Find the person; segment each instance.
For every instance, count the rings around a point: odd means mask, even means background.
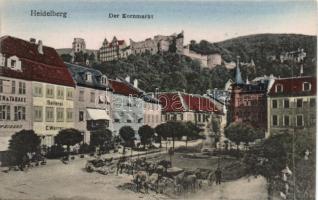
[[[222,172],[220,168],[219,166],[215,172],[216,180],[216,184],[221,184]]]

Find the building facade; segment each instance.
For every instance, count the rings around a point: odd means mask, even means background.
[[[19,105],[13,106],[14,115],[9,114],[9,106],[4,105],[2,115],[6,115],[7,121],[28,121],[14,131],[25,129],[32,129],[41,137],[42,145],[51,146],[54,142],[54,137],[61,129],[74,127],[73,118],[73,110],[74,106],[72,96],[74,92],[75,85],[72,78],[62,60],[54,49],[50,47],[44,46],[40,40],[36,43],[35,39],[28,41],[8,36],[5,36],[0,39],[1,45],[1,59],[5,58],[7,64],[1,70],[3,76],[17,79],[11,81],[11,93],[15,92],[19,95],[12,98],[20,101]],[[3,86],[9,87],[6,82]],[[3,91],[8,92],[8,87]]]
[[[99,61],[102,62],[110,61],[119,59],[120,58],[124,58],[128,57],[130,51],[128,49],[125,41],[123,40],[117,40],[116,36],[115,38],[114,36],[111,42],[108,42],[106,38],[104,40],[102,46],[99,50]]]
[[[168,36],[158,35],[154,36],[154,38],[147,38],[146,40],[142,41],[136,42],[131,39],[130,38],[130,43],[131,53],[134,54],[141,54],[147,52],[154,54],[162,52],[166,52],[170,50],[172,50],[176,52],[177,53],[182,54],[183,50],[184,35],[183,30],[181,33]]]
[[[74,124],[76,128],[81,131],[84,135],[84,142],[89,144],[91,136],[96,132],[108,129],[112,131],[113,127],[112,125],[111,112],[112,93],[108,80],[107,76],[102,74],[100,71],[82,66],[68,63],[65,63],[72,76],[74,81],[76,84],[76,88],[74,96]]]
[[[307,131],[311,133],[315,133],[316,127],[316,77],[291,77],[289,78],[277,78],[271,87],[269,91],[267,105],[267,109],[268,111],[267,116],[268,120],[267,127],[268,130],[266,136],[269,137],[269,136],[284,133],[293,133],[298,130],[303,130]]]
[[[82,52],[80,51],[85,52],[86,50],[86,44],[84,39],[82,38],[74,38],[72,45],[72,51],[75,53]]]
[[[222,64],[222,58],[221,54],[217,53],[216,53],[205,55],[197,53],[191,50],[190,49],[190,45],[187,45],[183,50],[183,55],[187,56],[194,60],[196,60],[200,62],[202,67],[212,69],[217,66]]]
[[[121,127],[125,126],[129,126],[133,128],[136,134],[140,127],[144,125],[144,101],[142,98],[143,92],[130,83],[130,79],[126,77],[126,80],[118,80],[120,79],[113,80],[109,80],[111,86],[113,90],[112,116],[113,122],[113,131],[114,135],[118,135]]]
[[[178,92],[168,92],[166,93],[159,93],[158,98],[162,106],[162,122],[173,121],[181,121],[185,122],[189,121],[192,122],[202,129],[203,134],[207,134],[207,135],[212,133],[212,116],[221,114],[221,110],[217,107],[209,97]]]
[[[262,81],[253,83],[249,83],[243,82],[240,71],[239,67],[237,64],[236,71],[235,83],[232,85],[231,94],[228,112],[229,112],[228,122],[240,122],[247,123],[251,125],[256,128],[262,129],[265,133],[267,126],[267,111],[266,107],[267,103],[267,93],[269,82],[267,81]]]
[[[152,95],[146,95],[143,97],[144,103],[144,125],[148,125],[154,128],[160,124],[161,124],[161,113],[162,107],[158,99],[154,98],[154,96]]]

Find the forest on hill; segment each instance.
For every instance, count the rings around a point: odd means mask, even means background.
[[[140,88],[148,92],[155,91],[157,87],[161,91],[184,91],[192,93],[205,93],[207,89],[219,88],[223,88],[226,81],[231,78],[234,79],[234,70],[226,69],[223,64],[212,69],[207,69],[200,67],[200,63],[185,56],[170,52],[152,55],[147,53],[140,55],[130,55],[128,58],[99,64],[94,64],[93,67],[101,71],[111,78],[121,77],[123,78],[128,75],[133,79],[138,79]],[[300,71],[300,65],[291,61],[280,62],[279,57],[281,53],[294,51],[301,47],[307,54],[304,64],[304,75],[311,75],[316,74],[316,56],[317,52],[316,48],[317,38],[313,36],[290,34],[259,34],[240,37],[216,43],[211,43],[207,41],[203,40],[199,42],[191,41],[190,48],[198,53],[205,54],[219,52],[225,62],[236,61],[236,56],[240,56],[242,62],[248,63],[253,59],[256,67],[251,67],[247,65],[242,65],[241,68],[243,79],[249,78],[250,80],[256,77],[272,74],[277,77],[298,76]]]

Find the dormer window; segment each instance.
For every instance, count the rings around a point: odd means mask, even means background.
[[[5,56],[4,58],[3,54],[0,53],[0,67],[4,67],[5,65]]]
[[[92,82],[92,74],[89,72],[88,71],[85,75],[85,81],[90,82]]]
[[[277,84],[275,88],[275,92],[278,93],[283,92],[283,85],[281,84]]]
[[[311,89],[311,83],[307,82],[304,82],[303,85],[303,91],[310,91]]]
[[[7,63],[7,67],[13,70],[22,71],[21,66],[21,62],[17,56],[12,56],[8,58]]]
[[[101,84],[106,85],[107,83],[107,78],[104,74],[101,78]]]

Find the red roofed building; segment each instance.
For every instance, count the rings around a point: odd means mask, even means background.
[[[198,95],[194,95],[185,93],[177,92],[159,93],[158,98],[162,106],[162,122],[171,121],[190,121],[197,125],[204,130],[205,133],[211,133],[211,121],[213,116],[216,115],[222,114],[221,108],[217,107],[210,98],[204,96]]]
[[[36,43],[35,39],[27,41],[9,36],[0,37],[0,119],[0,137],[9,138],[16,132],[23,129],[32,129],[41,136],[43,145],[50,146],[54,143],[54,137],[61,129],[74,127],[73,110],[74,102],[73,98],[75,87],[74,82],[68,70],[54,48],[48,47],[43,45],[41,39]]]
[[[269,89],[267,105],[267,109],[268,111],[267,116],[268,120],[267,127],[268,131],[267,136],[283,133],[287,132],[292,133],[298,130],[304,130],[315,134],[316,120],[316,77],[305,76],[307,77],[300,77],[280,78],[276,79],[272,85]]]
[[[116,36],[112,38],[114,39],[110,42],[108,42],[106,38],[105,38],[101,48],[99,50],[99,61],[101,62],[105,62],[119,59],[120,58],[125,58],[130,54],[130,50],[128,46],[127,48],[126,42],[123,40],[117,40]]]

